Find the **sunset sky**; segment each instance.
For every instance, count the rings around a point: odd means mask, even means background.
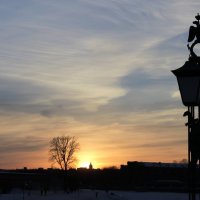
[[[1,0],[0,5],[0,168],[21,168],[25,166],[29,168],[42,167],[47,168],[52,166],[48,159],[48,149],[50,139],[55,136],[67,135],[76,136],[80,144],[81,148],[77,155],[79,160],[76,167],[82,166],[88,162],[93,162],[94,168],[124,164],[128,161],[153,161],[170,162],[187,158],[187,129],[184,125],[186,119],[181,116],[185,110],[180,98],[176,80],[171,70],[181,67],[188,58],[187,39],[189,27],[195,19],[195,15],[200,11],[200,0],[194,0],[63,0]]]

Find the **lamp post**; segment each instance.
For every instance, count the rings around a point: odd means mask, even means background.
[[[196,200],[196,170],[198,166],[198,163],[200,159],[200,58],[195,51],[194,47],[200,43],[200,16],[199,13],[195,18],[197,19],[192,23],[196,26],[190,26],[189,33],[188,42],[187,46],[190,52],[189,60],[181,67],[171,72],[176,76],[181,96],[183,104],[189,109],[182,116],[188,116],[188,123],[185,124],[188,126],[188,176],[189,196],[189,200]]]

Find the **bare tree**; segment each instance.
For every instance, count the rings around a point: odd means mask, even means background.
[[[49,154],[50,152],[49,160],[54,163],[57,163],[60,167],[62,170],[66,170],[73,165],[76,160],[75,153],[75,152],[79,150],[80,146],[75,137],[65,136],[61,136],[59,137],[55,137],[50,141],[50,145]]]

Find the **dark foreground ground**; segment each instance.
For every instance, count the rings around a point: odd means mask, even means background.
[[[6,194],[1,194],[0,197],[1,200],[187,200],[189,196],[185,193],[169,193],[163,192],[165,193],[157,192],[147,192],[115,191],[107,191],[95,190],[83,189],[75,192],[69,193],[67,193],[62,191],[52,192],[53,191],[47,192],[46,196],[41,196],[41,194],[39,190],[31,191],[31,193],[25,192],[21,190],[14,190],[10,192],[12,193]]]

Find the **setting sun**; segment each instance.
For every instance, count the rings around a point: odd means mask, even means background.
[[[89,168],[91,162],[93,168],[103,167],[101,165],[100,166],[97,158],[97,154],[94,151],[94,149],[92,153],[89,151],[83,152],[85,151],[80,152],[78,156],[77,157],[78,160],[77,167],[86,168],[90,169]]]
[[[88,161],[83,161],[80,163],[80,167],[87,168],[89,168],[90,162]]]

